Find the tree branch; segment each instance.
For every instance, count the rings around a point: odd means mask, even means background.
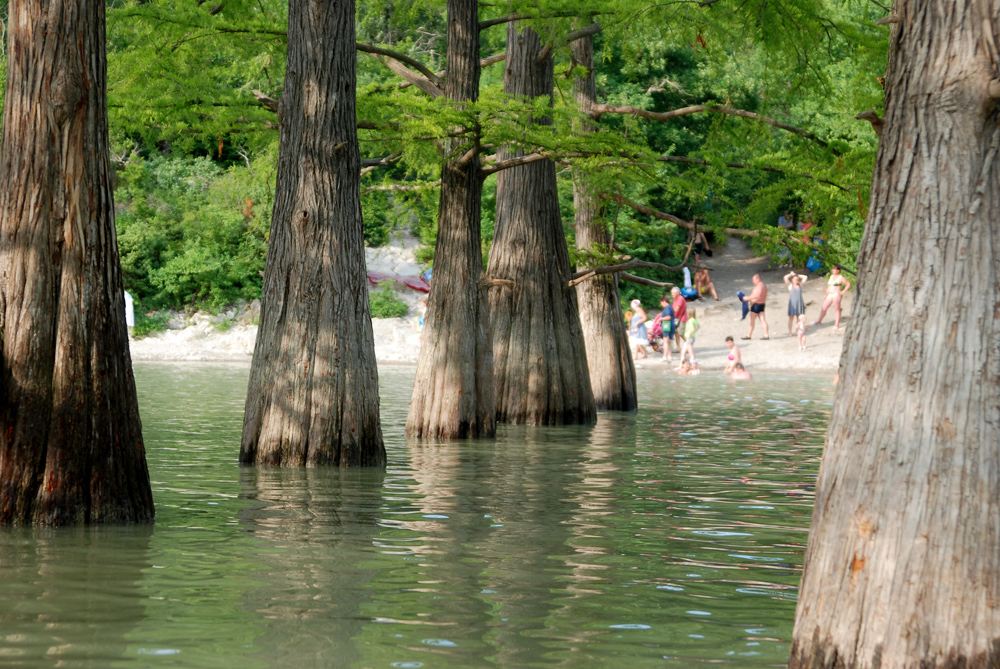
[[[360,175],[363,176],[375,170],[376,168],[389,165],[397,161],[401,157],[402,153],[396,153],[375,159],[361,159],[361,166]]]
[[[728,168],[756,170],[793,177],[808,179],[834,187],[844,192],[851,192],[849,189],[835,182],[807,173],[790,172],[780,168],[764,165],[755,165],[737,162],[726,162],[721,164]],[[702,159],[698,159],[685,156],[661,155],[656,160],[663,162],[673,162],[692,165],[705,166],[710,166],[715,163]]]
[[[271,97],[259,90],[254,89],[252,93],[259,103],[265,108],[280,116],[280,104],[279,100]]]
[[[1000,99],[1000,79],[993,79],[989,82],[988,89],[988,93],[991,98],[996,99]]]
[[[441,83],[436,74],[419,61],[401,52],[372,45],[367,43],[357,42],[356,47],[358,51],[385,57],[409,67],[423,75],[425,79],[436,87],[440,87]]]
[[[563,12],[558,12],[538,14],[527,14],[515,13],[501,17],[480,21],[478,26],[480,31],[484,30],[490,27],[520,20],[544,18],[561,18],[581,16],[585,14],[589,16],[596,15],[592,12],[561,11]]]
[[[610,194],[605,196],[622,205],[627,206],[640,213],[656,218],[674,223],[680,227],[694,231],[698,226],[693,222],[687,221],[676,216],[641,204],[628,199],[619,194]],[[732,228],[727,228],[722,229],[726,234],[748,238],[759,236],[759,232],[755,230]]]
[[[682,266],[671,266],[659,263],[633,258],[625,262],[613,265],[608,265],[581,270],[572,275],[568,282],[568,286],[571,287],[590,279],[600,275],[618,273],[631,269],[642,268],[657,269],[663,271],[675,271],[681,269]]]
[[[661,288],[672,288],[675,284],[667,282],[662,282],[631,274],[627,272],[622,272],[618,275],[620,279],[643,285]]]
[[[501,52],[484,58],[480,59],[480,67],[484,68],[494,64],[506,60],[506,52]],[[442,83],[447,76],[447,71],[444,70],[435,74]],[[399,84],[399,89],[405,89],[414,84],[409,81],[404,81]]]
[[[485,177],[500,171],[514,167],[531,163],[550,158],[549,154],[544,152],[533,153],[517,156],[504,160],[498,160],[485,166],[480,170],[481,176]]]
[[[572,31],[565,36],[562,41],[563,44],[568,44],[574,41],[599,33],[602,29],[600,24],[594,23],[588,26]],[[543,63],[550,55],[555,45],[552,43],[548,43],[541,49],[536,57],[536,62]]]
[[[616,114],[631,115],[655,121],[665,121],[675,118],[701,113],[713,113],[748,118],[797,135],[816,143],[825,148],[830,148],[828,142],[810,131],[788,124],[773,118],[750,111],[726,106],[700,104],[663,112],[655,112],[632,106],[619,106],[603,104],[594,104],[589,114],[596,119],[605,114]]]

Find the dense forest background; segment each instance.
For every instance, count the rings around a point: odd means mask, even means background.
[[[623,0],[589,3],[586,17],[575,3],[500,3],[485,7],[482,20],[519,13],[552,44],[557,62],[554,124],[544,128],[526,123],[532,105],[516,106],[502,96],[503,61],[484,66],[478,114],[485,146],[516,145],[551,155],[560,164],[559,187],[567,236],[572,237],[572,169],[586,174],[594,189],[606,196],[605,219],[614,232],[614,254],[676,265],[683,258],[688,232],[668,220],[635,210],[634,204],[704,224],[719,241],[732,229],[756,231],[750,241],[762,251],[777,255],[791,253],[800,264],[814,249],[781,235],[773,223],[786,209],[816,222],[823,260],[853,267],[866,211],[877,138],[870,124],[855,118],[861,111],[881,111],[886,32],[874,23],[889,10],[875,3],[814,0],[643,3]],[[117,226],[125,283],[144,313],[164,309],[218,309],[259,297],[274,191],[278,138],[277,107],[284,75],[286,4],[275,0],[224,0],[186,3],[155,1],[108,3],[109,110],[116,183]],[[362,193],[367,245],[384,245],[394,229],[406,229],[424,241],[421,260],[433,264],[441,141],[456,124],[456,111],[440,98],[433,99],[395,74],[402,54],[435,73],[444,69],[445,3],[419,0],[362,0],[357,7],[358,55],[358,115],[363,160]],[[599,116],[596,134],[580,134],[572,87],[576,71],[565,36],[594,21],[602,28],[595,36],[598,101],[619,110]],[[504,53],[505,29],[501,25],[482,29],[482,58]],[[484,246],[492,239],[495,175],[484,187]],[[697,105],[707,110],[658,120],[621,109],[660,113]],[[659,289],[624,283],[622,298],[642,295],[653,302]],[[746,110],[771,121],[725,113],[712,113],[718,107]],[[675,278],[648,270],[645,275],[663,280]]]

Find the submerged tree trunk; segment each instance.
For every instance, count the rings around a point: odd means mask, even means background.
[[[289,5],[288,62],[282,104],[281,141],[276,194],[263,291],[261,321],[254,352],[247,398],[240,461],[247,464],[292,465],[385,465],[385,454],[379,419],[378,382],[368,298],[359,189],[359,157],[355,113],[354,0],[293,0]]]
[[[611,274],[598,276],[577,285],[576,290],[592,388],[597,408],[607,410],[631,411],[637,409],[636,377],[634,364],[621,314],[617,275]],[[611,234],[601,217],[600,199],[589,190],[585,177],[574,173],[574,205],[576,248],[582,252],[611,249]],[[585,116],[596,102],[596,90],[593,59],[593,38],[589,35],[571,43],[574,63],[585,70],[574,82],[575,98]],[[581,131],[593,132],[593,123],[585,117]]]
[[[944,11],[931,0],[898,0],[887,75],[886,114],[872,190],[872,201],[860,257],[858,317],[849,324],[838,390],[817,488],[817,498],[798,608],[790,668],[902,667],[983,669],[1000,666],[1000,302],[1000,224],[1000,108],[988,92],[1000,65],[1000,0],[959,0]]]
[[[124,302],[116,240],[108,154],[104,3],[79,0],[21,0],[9,4],[9,45],[0,182],[0,331],[3,337],[0,382],[0,524],[65,524],[151,521],[154,513],[124,319]]]
[[[488,310],[482,282],[481,217],[482,180],[478,155],[463,162],[457,150],[462,144],[456,141],[446,146],[447,156],[441,172],[441,187],[434,273],[407,426],[407,435],[424,438],[492,437],[495,433],[495,410],[492,359],[489,336]],[[449,0],[446,96],[457,103],[477,100],[480,78],[478,0]]]
[[[496,231],[489,262],[489,278],[513,282],[490,289],[490,307],[493,329],[493,355],[498,420],[514,423],[543,424],[592,423],[596,415],[575,293],[567,284],[570,273],[568,252],[558,205],[555,166],[551,160],[543,160],[500,171],[497,186]],[[507,64],[504,83],[507,95],[530,99],[553,94],[553,64],[551,56],[541,57],[542,45],[537,34],[529,28],[520,33],[513,22],[508,29]]]

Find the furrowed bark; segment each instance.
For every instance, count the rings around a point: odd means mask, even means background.
[[[1000,0],[958,0],[945,11],[931,0],[898,0],[887,74],[885,115],[860,263],[858,317],[849,323],[838,389],[822,464],[789,664],[792,668],[919,667],[929,669],[983,669],[1000,666],[1000,299],[1000,225],[1000,111],[987,92],[999,60],[995,45],[1000,42]]]
[[[277,187],[262,298],[262,310],[249,381],[240,458],[241,463],[292,466],[332,465],[336,466],[385,465],[385,453],[379,419],[378,380],[368,299],[359,186],[359,156],[355,116],[354,0],[292,0],[289,9],[288,63],[282,100],[281,137]]]
[[[578,283],[576,288],[581,324],[586,350],[590,379],[597,409],[631,411],[638,407],[635,368],[621,316],[617,274],[609,274]],[[583,252],[611,248],[612,240],[610,231],[602,218],[601,200],[598,194],[593,193],[582,176],[574,172],[574,215],[576,248]],[[577,103],[583,113],[587,114],[596,101],[596,89],[593,58],[593,37],[586,35],[570,43],[574,62],[586,71],[574,80],[574,91]],[[592,133],[594,124],[585,118],[579,131]]]
[[[595,421],[596,411],[589,378],[575,291],[567,286],[570,273],[568,253],[557,201],[555,164],[547,159],[507,169],[498,175],[497,192],[496,232],[489,260],[488,276],[514,283],[490,288],[490,308],[493,327],[493,355],[498,420],[514,423],[541,424],[585,424]],[[513,22],[508,29],[508,53],[504,87],[507,95],[530,98],[546,96],[551,100],[553,85],[553,66],[551,57],[539,61],[538,55],[543,47],[537,34],[529,28],[520,33]]]
[[[0,161],[0,299],[2,350],[0,362],[0,525],[150,522],[154,513],[124,319],[124,302],[115,230],[107,129],[104,3],[78,0],[18,0],[9,5],[8,83],[3,116],[3,152]]]
[[[434,272],[407,426],[407,435],[420,438],[491,437],[495,435],[495,409],[491,342],[489,336],[489,313],[485,288],[482,284],[481,217],[482,182],[478,151],[467,157],[455,157],[458,140],[452,140],[446,148],[447,157],[441,171],[441,188]],[[449,0],[446,96],[457,103],[476,101],[478,95],[480,72],[478,16],[478,0]]]

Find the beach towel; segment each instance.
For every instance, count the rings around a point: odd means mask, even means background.
[[[745,293],[742,291],[738,291],[736,295],[741,303],[742,309],[742,315],[741,320],[745,320],[749,312],[750,307],[749,303],[745,298]]]

